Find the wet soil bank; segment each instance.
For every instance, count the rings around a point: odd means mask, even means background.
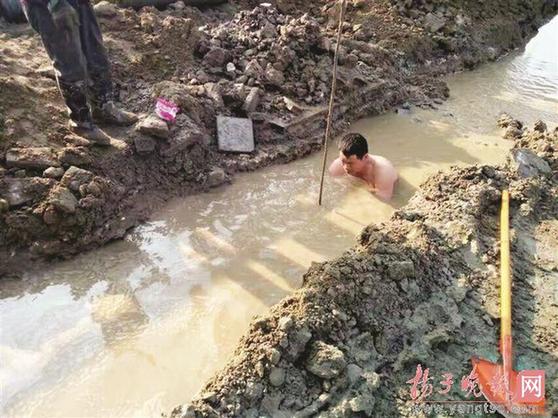
[[[103,2],[96,5],[111,59],[119,97],[126,106],[142,115],[138,126],[127,129],[106,128],[115,139],[110,149],[101,149],[67,133],[65,112],[39,40],[27,27],[1,24],[0,92],[0,275],[14,275],[33,264],[25,261],[69,256],[120,237],[172,196],[202,191],[229,181],[235,172],[251,170],[273,163],[291,161],[319,148],[322,138],[334,47],[337,10],[327,1],[278,1],[265,5],[243,0],[212,9],[201,10],[176,3],[164,11],[146,7],[137,12]],[[558,9],[558,0],[521,1],[517,0],[471,1],[350,1],[344,30],[339,79],[339,98],[336,110],[337,132],[353,120],[408,104],[432,108],[449,94],[439,75],[475,66],[520,46]],[[216,118],[218,114],[249,117],[254,121],[256,151],[248,155],[220,154],[216,148]],[[154,99],[161,96],[175,101],[182,109],[175,126],[152,120]]]
[[[385,223],[369,226],[362,231],[357,244],[336,260],[314,264],[305,275],[302,288],[272,308],[269,314],[255,319],[227,367],[210,381],[191,404],[177,407],[173,417],[276,417],[423,416],[412,408],[410,379],[414,378],[419,364],[428,369],[432,392],[419,383],[418,393],[426,389],[426,401],[476,400],[467,387],[463,390],[461,378],[472,371],[470,359],[474,354],[498,362],[499,314],[499,214],[501,190],[508,188],[511,194],[510,216],[514,286],[513,291],[513,332],[516,369],[542,369],[546,371],[547,416],[556,416],[558,412],[558,337],[555,326],[558,313],[558,131],[546,132],[544,124],[537,123],[534,130],[527,130],[511,118],[503,118],[500,122],[508,136],[516,141],[506,164],[499,167],[477,165],[434,176],[425,182],[407,206],[400,209]],[[437,392],[447,388],[444,373],[452,373],[454,383],[447,394]]]

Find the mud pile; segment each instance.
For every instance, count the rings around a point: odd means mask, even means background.
[[[318,148],[323,138],[338,15],[338,7],[328,1],[275,1],[268,4],[245,0],[203,10],[187,6],[179,1],[162,10],[147,6],[138,11],[119,8],[104,0],[95,5],[112,63],[119,100],[142,117],[136,128],[106,128],[114,139],[111,148],[101,149],[67,131],[65,108],[59,96],[47,58],[37,36],[26,25],[10,25],[0,22],[0,221],[0,275],[15,274],[31,265],[23,260],[68,256],[120,237],[172,196],[202,191],[230,181],[234,173],[299,158]],[[405,13],[416,3],[370,2],[350,1],[343,31],[334,122],[337,132],[356,118],[378,114],[408,102],[423,107],[434,107],[449,94],[439,76],[495,57],[523,43],[558,7],[557,0],[540,0],[528,3],[516,0],[470,1],[457,8],[453,2],[422,2],[408,18]],[[239,156],[217,152],[216,115],[250,117],[254,124],[256,152]],[[156,97],[166,97],[182,108],[175,124],[170,126],[154,117],[153,110]],[[428,25],[428,13],[440,14],[450,23],[435,28]],[[446,29],[455,23],[455,31]]]
[[[474,400],[477,390],[472,380],[463,386],[461,378],[471,376],[471,357],[475,355],[498,361],[499,314],[499,213],[501,190],[508,188],[511,194],[510,223],[512,229],[514,352],[517,369],[544,369],[546,373],[546,397],[549,416],[557,415],[558,338],[554,325],[558,316],[556,293],[548,290],[558,287],[558,130],[548,132],[539,123],[536,130],[523,130],[504,167],[474,166],[434,176],[425,182],[408,205],[398,211],[384,224],[367,226],[360,235],[358,244],[336,260],[313,265],[305,275],[302,288],[272,308],[269,315],[255,319],[226,368],[209,382],[192,404],[176,408],[173,417],[268,417],[419,416],[412,401],[410,380],[415,377],[420,363],[428,385],[417,387],[419,396],[425,389],[423,400]],[[440,383],[452,374],[450,390],[445,395],[437,392],[449,386]]]

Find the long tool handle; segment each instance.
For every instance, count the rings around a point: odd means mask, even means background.
[[[327,158],[328,146],[331,128],[335,96],[337,76],[338,56],[345,14],[346,7],[347,3],[346,0],[341,0],[340,6],[339,27],[338,25],[337,41],[334,55],[333,74],[327,121],[324,143],[324,150],[320,185],[318,203],[321,207],[322,199],[323,187]]]
[[[504,372],[507,377],[510,377],[513,366],[512,361],[512,339],[511,306],[512,282],[510,260],[509,220],[509,192],[505,189],[502,193],[502,201],[500,221],[501,248],[500,255],[501,285],[500,289],[501,311],[501,350]]]

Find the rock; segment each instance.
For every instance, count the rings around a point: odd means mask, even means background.
[[[277,35],[277,31],[274,25],[269,22],[267,22],[261,30],[260,28],[259,34],[261,38],[266,39],[271,39],[276,37]]]
[[[498,122],[497,120],[497,125],[502,128],[506,128],[510,126],[514,126],[515,128],[520,129],[523,127],[521,122],[517,120],[512,118],[509,114],[505,113],[502,113],[499,117]]]
[[[260,398],[262,396],[264,388],[262,384],[257,382],[251,381],[249,381],[246,386],[245,394],[249,401],[250,400],[256,400]]]
[[[167,80],[158,83],[153,86],[153,92],[152,96],[154,100],[160,97],[167,99],[175,104],[183,111],[186,109],[190,112],[194,111],[197,105],[197,101],[192,94],[189,86],[179,83]]]
[[[57,209],[63,212],[71,214],[75,212],[78,201],[71,191],[67,188],[62,186],[58,186],[52,190],[49,196],[49,202]]]
[[[75,166],[83,166],[90,165],[93,161],[92,157],[88,153],[86,148],[80,147],[66,147],[59,153],[58,157],[61,162],[66,165]]]
[[[225,64],[227,57],[227,52],[224,48],[216,47],[209,50],[205,55],[203,59],[204,64],[209,67],[221,67]]]
[[[295,113],[299,113],[303,110],[301,106],[299,106],[296,102],[291,99],[287,97],[283,97],[283,100],[287,109],[292,112]]]
[[[14,177],[19,178],[23,178],[27,177],[27,172],[23,169],[21,169],[14,172]]]
[[[308,359],[306,363],[306,369],[317,376],[326,379],[330,379],[339,376],[346,366],[346,361],[343,352],[336,347],[325,343],[321,341],[315,341],[312,345]]]
[[[414,265],[412,261],[401,261],[399,262],[392,262],[388,267],[388,274],[391,279],[396,280],[400,280],[404,278],[409,278],[415,276],[415,272]]]
[[[94,8],[95,14],[100,17],[114,17],[117,13],[117,9],[116,5],[108,1],[103,0],[95,5]]]
[[[367,4],[367,0],[353,0],[352,3],[353,3],[353,7],[358,8],[356,9],[363,8]]]
[[[236,66],[232,62],[228,62],[230,63],[227,63],[226,68],[227,73],[234,75],[234,74],[236,70]]]
[[[68,144],[70,145],[88,147],[92,145],[92,143],[86,139],[80,136],[73,134],[69,134],[64,137],[64,141]]]
[[[520,138],[522,135],[522,131],[515,126],[511,125],[507,127],[503,136],[503,138],[512,140]]]
[[[168,126],[166,122],[153,115],[151,115],[139,122],[138,128],[139,132],[148,135],[163,139],[168,139],[170,132]]]
[[[206,83],[204,86],[207,96],[213,100],[214,101],[217,108],[221,108],[224,107],[224,102],[222,93],[219,84],[215,83]]]
[[[272,386],[278,387],[282,385],[285,381],[286,374],[284,369],[280,368],[273,367],[271,370],[269,377],[269,380]]]
[[[274,365],[278,364],[281,358],[281,353],[278,349],[274,348],[272,348],[269,352],[269,353],[268,357],[271,364]]]
[[[226,179],[226,174],[224,170],[222,168],[218,167],[214,167],[210,173],[209,174],[207,180],[207,185],[210,187],[216,187],[224,183]]]
[[[538,132],[542,132],[540,133],[546,132],[547,128],[546,124],[541,120],[537,120],[534,125],[533,129]]]
[[[53,205],[49,205],[45,210],[43,213],[43,221],[48,225],[52,225],[56,224],[60,222],[60,217]]]
[[[357,382],[361,377],[363,372],[362,368],[355,364],[349,364],[347,367],[347,375],[351,384],[353,384]]]
[[[432,33],[435,33],[442,29],[446,24],[446,20],[438,15],[437,15],[433,13],[429,13],[425,16],[424,21],[424,25],[426,29]]]
[[[359,60],[358,56],[354,54],[348,54],[345,59],[345,65],[352,68],[353,67],[355,67]]]
[[[0,191],[3,197],[8,203],[10,207],[15,207],[39,200],[43,197],[54,184],[55,180],[36,177],[29,178],[8,178],[4,179],[5,189]]]
[[[263,70],[257,60],[251,60],[246,66],[243,74],[249,77],[259,78],[263,72]]]
[[[102,191],[101,187],[98,182],[92,181],[86,186],[87,194],[91,194],[96,197],[101,197],[102,193]]]
[[[513,168],[522,177],[533,177],[541,175],[552,175],[552,170],[548,163],[543,159],[539,157],[530,150],[528,149],[514,149],[511,151],[512,157],[510,162]]]
[[[260,89],[257,87],[252,87],[246,98],[244,103],[243,108],[247,113],[255,112],[260,101]]]
[[[55,179],[59,179],[60,178],[64,175],[65,171],[63,168],[59,167],[48,167],[43,173],[43,177]]]
[[[281,87],[283,84],[285,80],[283,73],[279,71],[271,66],[268,66],[268,67],[265,73],[266,80],[271,84],[277,87]]]
[[[278,322],[278,328],[282,330],[283,331],[288,331],[293,326],[294,322],[292,317],[290,316],[284,316],[286,317],[281,317]]]
[[[312,337],[312,333],[310,331],[307,327],[303,327],[292,335],[289,339],[288,350],[285,356],[292,361],[296,361],[300,355],[304,352],[308,343]]]
[[[148,137],[143,136],[139,136],[135,138],[134,139],[134,143],[136,150],[137,154],[147,154],[153,152],[155,149],[155,141],[152,139]]]
[[[0,198],[0,213],[8,211],[10,206],[7,200]]]
[[[183,119],[181,122],[180,129],[170,138],[166,142],[159,144],[159,154],[164,157],[173,157],[197,145],[201,147],[206,147],[209,143],[209,137],[199,129],[198,125],[185,115],[181,115]]]
[[[52,166],[59,167],[60,163],[57,158],[56,154],[50,147],[33,147],[31,148],[13,148],[8,150],[6,154],[6,165],[9,167],[15,167],[35,169],[45,169]]]
[[[60,182],[64,186],[75,192],[79,191],[80,186],[85,185],[92,181],[95,175],[91,172],[74,166],[71,166],[64,174]]]

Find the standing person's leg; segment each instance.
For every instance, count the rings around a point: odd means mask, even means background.
[[[46,51],[53,64],[59,88],[69,110],[71,119],[78,122],[90,120],[91,118],[86,96],[86,82],[87,76],[84,58],[81,49],[78,27],[79,23],[77,14],[71,7],[61,8],[56,14],[52,14],[48,8],[48,2],[44,0],[26,0],[21,3],[29,22],[33,28],[41,37]]]
[[[94,117],[99,118],[107,122],[123,125],[129,125],[136,122],[137,118],[134,114],[120,110],[114,104],[114,96],[113,85],[110,72],[110,64],[104,44],[102,34],[92,6],[90,0],[69,0],[72,4],[79,11],[81,43],[82,50],[85,57],[90,80],[91,101]]]
[[[57,82],[61,93],[69,110],[72,126],[74,130],[91,140],[103,144],[110,144],[110,138],[93,125],[90,109],[87,103],[87,74],[84,56],[81,51],[81,43],[79,31],[79,19],[76,11],[64,0],[58,0],[52,11],[48,7],[48,2],[44,0],[23,0],[22,5],[27,18],[33,28],[41,37],[46,51],[54,66]]]

